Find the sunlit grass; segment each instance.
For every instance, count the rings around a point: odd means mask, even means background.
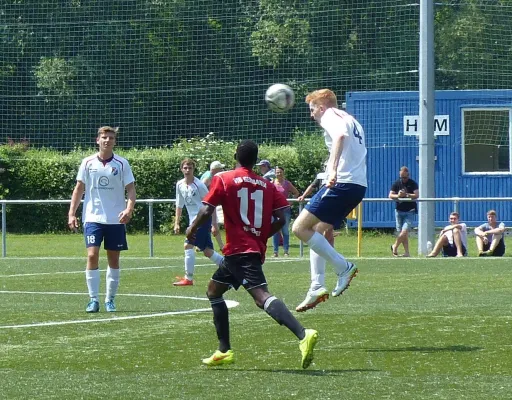
[[[249,398],[288,399],[504,399],[512,397],[512,370],[510,292],[511,275],[509,259],[362,259],[357,261],[360,273],[347,293],[320,305],[314,310],[296,315],[305,326],[317,329],[320,334],[313,365],[307,370],[300,370],[300,356],[296,338],[255,306],[245,291],[228,292],[225,297],[240,303],[230,311],[232,342],[237,362],[230,367],[207,370],[199,361],[213,352],[217,344],[210,312],[171,314],[180,311],[209,309],[204,292],[215,266],[199,255],[195,287],[177,288],[170,284],[183,269],[182,237],[159,237],[159,251],[174,258],[124,258],[116,315],[103,312],[91,315],[83,312],[87,299],[83,269],[83,244],[77,235],[26,237],[10,236],[11,250],[24,248],[25,254],[44,255],[51,242],[53,255],[77,257],[73,259],[41,259],[9,258],[0,260],[0,399],[64,399],[87,398],[151,399]],[[265,267],[270,290],[292,309],[303,299],[309,283],[309,266],[307,260],[278,260],[269,260]],[[126,255],[146,255],[145,238],[131,238],[131,249]],[[389,236],[369,238],[374,249],[389,242]],[[151,317],[103,322],[99,319],[150,316]],[[334,285],[334,273],[328,268],[328,285]],[[31,325],[23,328],[5,328],[17,325]],[[341,247],[349,243],[338,239]]]

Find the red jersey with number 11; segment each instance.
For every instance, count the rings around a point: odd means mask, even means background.
[[[263,262],[265,256],[267,240],[271,232],[272,214],[276,210],[284,208],[289,206],[285,197],[278,192],[274,184],[244,167],[233,170],[219,173],[213,177],[209,192],[203,199],[203,203],[215,206],[221,205],[223,209],[226,234],[226,244],[222,250],[225,256],[243,253],[261,253]]]

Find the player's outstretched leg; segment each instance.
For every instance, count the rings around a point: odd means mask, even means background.
[[[305,337],[299,342],[299,346],[301,353],[302,357],[301,364],[302,368],[305,369],[309,367],[313,360],[313,351],[318,339],[318,332],[313,329],[305,329]]]
[[[357,269],[354,264],[349,262],[332,247],[331,243],[321,234],[310,227],[314,226],[319,227],[318,219],[307,210],[303,210],[295,222],[293,227],[293,231],[297,237],[307,243],[311,250],[333,265],[338,277],[336,288],[332,293],[333,296],[338,296],[346,290],[350,283],[357,273]],[[330,229],[330,225],[320,226],[321,227],[326,227]]]
[[[271,294],[264,302],[263,309],[278,323],[287,327],[299,340],[299,346],[302,355],[301,366],[305,369],[310,365],[313,359],[313,350],[316,344],[318,336],[318,331],[311,329],[305,329],[287,308],[283,302]],[[269,294],[266,289],[252,289],[251,294],[255,300],[257,305],[261,307],[262,296]]]

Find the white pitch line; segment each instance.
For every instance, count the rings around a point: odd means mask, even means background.
[[[28,324],[12,325],[8,325],[0,326],[0,329],[14,329],[34,327],[53,326],[90,323],[106,322],[126,320],[149,318],[173,315],[178,315],[211,311],[211,308],[201,308],[189,310],[158,313],[128,316],[94,319],[75,320],[67,321],[54,321]],[[52,295],[77,295],[84,296],[87,295],[83,293],[65,292],[49,292],[27,291],[0,291],[0,294],[29,294]],[[203,301],[207,301],[209,299],[202,298],[183,296],[144,294],[123,294],[120,296],[137,297],[154,297],[163,298],[186,299],[190,299]],[[226,304],[228,308],[233,308],[239,305],[238,302],[231,300],[225,300]]]
[[[85,273],[85,270],[78,270],[74,271],[66,271],[44,272],[30,273],[20,274],[0,275],[0,278],[21,277],[35,276],[48,275],[71,274],[81,274]],[[132,267],[122,268],[122,272],[133,270],[148,270],[157,269],[178,268],[182,268],[182,266],[176,266],[172,265],[170,266],[166,266],[144,267]],[[196,266],[202,267],[203,266],[209,266],[213,264],[197,264]],[[100,273],[106,271],[105,269],[100,269]]]
[[[0,262],[7,262],[17,260],[82,260],[86,261],[88,257],[84,256],[60,256],[22,257],[15,256],[9,257],[0,257]],[[123,260],[183,260],[183,256],[161,257],[153,256],[155,257],[123,256],[122,257]],[[277,260],[268,260],[264,263],[294,262],[292,261],[307,261],[309,258],[292,257],[294,258],[289,258]]]
[[[0,262],[2,261],[25,260],[82,260],[86,261],[88,256],[35,256],[31,257],[15,256],[9,256],[7,257],[0,258]],[[183,259],[183,256],[159,257],[155,256],[153,257],[123,256],[122,259],[127,260],[176,260]]]
[[[0,262],[5,261],[7,262],[15,260],[82,260],[86,261],[88,256],[35,256],[31,257],[17,256],[8,256],[6,257],[0,257]],[[163,257],[157,256],[149,257],[139,256],[122,256],[122,260],[183,260],[183,256],[175,256]],[[289,257],[289,258],[277,260],[267,260],[266,263],[283,262],[288,262],[300,260],[308,260],[307,258],[295,257]]]
[[[85,273],[85,270],[78,270],[74,271],[65,271],[45,272],[25,273],[4,275],[0,275],[0,279],[1,278],[26,277],[35,276],[56,275],[65,274],[81,274]],[[130,267],[122,268],[123,272],[125,271],[138,270],[166,269],[171,268],[182,268],[183,266],[172,265],[170,266],[166,266],[144,267]],[[296,260],[282,260],[280,261],[269,261],[265,263],[288,262],[292,262]],[[214,264],[209,263],[207,264],[196,264],[196,267],[210,266],[214,267]],[[100,269],[103,273],[106,269]]]

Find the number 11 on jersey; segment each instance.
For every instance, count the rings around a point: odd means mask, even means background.
[[[249,195],[248,188],[240,188],[237,193],[237,197],[240,198],[240,215],[242,220],[245,224],[255,228],[261,228],[262,224],[263,197],[263,190],[256,190],[250,194],[250,199],[254,201],[254,210],[253,223],[250,222],[248,217],[249,203]]]

